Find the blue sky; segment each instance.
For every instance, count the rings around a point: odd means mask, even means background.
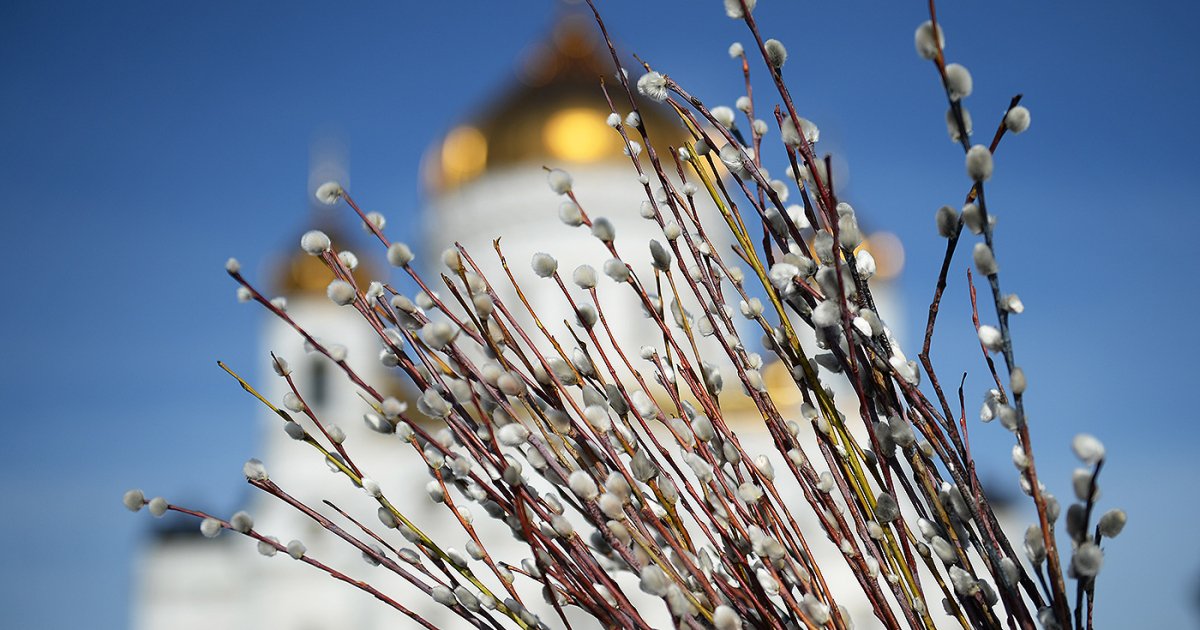
[[[308,147],[315,138],[336,135],[348,144],[354,197],[389,214],[392,226],[413,225],[423,202],[416,168],[425,146],[504,88],[523,49],[547,33],[554,2],[370,3],[53,3],[12,0],[0,6],[0,65],[7,87],[0,101],[0,186],[10,280],[0,319],[5,361],[0,362],[0,393],[9,445],[0,461],[0,492],[9,499],[0,526],[0,605],[11,628],[126,627],[131,557],[148,522],[121,509],[119,494],[131,485],[225,510],[243,493],[238,465],[256,452],[255,410],[215,366],[216,359],[247,366],[256,360],[259,311],[237,305],[220,264],[235,254],[252,273],[294,244],[307,216]],[[1095,2],[1083,6],[1060,3],[947,3],[941,10],[950,58],[972,69],[976,91],[968,100],[978,130],[991,129],[1013,93],[1023,92],[1034,121],[1029,133],[1004,141],[988,195],[1000,222],[997,245],[1005,288],[1020,293],[1029,310],[1014,322],[1018,358],[1031,380],[1027,402],[1043,476],[1060,496],[1069,496],[1069,437],[1086,428],[1109,443],[1104,502],[1130,511],[1130,528],[1109,546],[1098,592],[1098,615],[1114,628],[1153,618],[1161,628],[1196,626],[1200,546],[1187,531],[1200,515],[1191,453],[1199,435],[1192,397],[1198,341],[1189,326],[1198,306],[1193,244],[1199,227],[1192,188],[1197,167],[1197,40],[1187,31],[1199,18],[1195,4]],[[933,230],[933,209],[963,197],[962,153],[944,136],[944,103],[931,67],[913,54],[912,35],[925,2],[827,3],[763,0],[757,13],[765,32],[789,45],[791,86],[802,110],[822,127],[822,145],[849,161],[849,197],[872,224],[898,233],[907,245],[904,289],[914,338],[944,246]],[[749,39],[742,26],[725,18],[717,0],[602,3],[617,40],[712,104],[732,104],[742,80],[725,53],[730,41]],[[967,370],[982,388],[982,367],[972,347],[959,260],[935,354],[946,375]],[[997,426],[972,426],[973,445],[985,468],[1009,481],[1008,439]]]

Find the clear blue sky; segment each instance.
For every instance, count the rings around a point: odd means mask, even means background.
[[[7,628],[118,628],[126,626],[131,559],[148,520],[120,508],[120,493],[129,486],[226,510],[242,495],[239,464],[256,452],[255,410],[213,363],[251,365],[257,348],[258,310],[237,304],[220,264],[234,254],[255,274],[304,227],[309,143],[318,135],[339,134],[349,145],[354,196],[401,226],[419,219],[418,160],[431,141],[503,87],[521,51],[547,32],[554,2],[353,3],[135,2],[83,3],[11,0],[0,6],[0,197],[9,280],[1,316],[0,392],[9,447],[0,461],[0,492],[7,499],[0,525],[0,605]],[[942,10],[950,58],[971,68],[977,89],[968,102],[979,130],[991,129],[1013,93],[1024,92],[1033,128],[1002,146],[988,200],[1000,219],[997,248],[1006,289],[1020,292],[1028,309],[1014,322],[1018,356],[1031,380],[1028,406],[1044,478],[1059,496],[1069,497],[1069,437],[1084,428],[1109,443],[1104,505],[1129,509],[1127,533],[1109,545],[1098,589],[1098,615],[1106,627],[1196,627],[1200,547],[1191,530],[1197,519],[1195,377],[1196,248],[1197,94],[1197,6],[1193,3],[946,3]],[[925,17],[919,1],[875,3],[761,0],[764,31],[788,43],[793,90],[806,115],[821,124],[823,148],[847,157],[854,203],[876,225],[899,233],[909,248],[904,285],[913,333],[927,302],[943,244],[933,233],[932,210],[963,194],[962,155],[944,136],[943,101],[931,68],[913,55],[912,30]],[[618,40],[713,104],[732,103],[742,79],[725,54],[730,41],[749,39],[740,25],[725,18],[718,1],[603,2]],[[983,377],[962,309],[961,257],[947,302],[956,308],[935,344],[945,375],[967,369],[978,393]],[[995,426],[973,426],[973,445],[985,468],[1011,483],[1007,437]]]

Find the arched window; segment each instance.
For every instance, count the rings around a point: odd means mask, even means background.
[[[301,391],[308,403],[314,407],[322,407],[328,402],[329,384],[328,363],[324,357],[317,357],[310,364],[307,380],[307,387]]]

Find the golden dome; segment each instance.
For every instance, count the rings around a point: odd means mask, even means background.
[[[548,39],[529,47],[516,72],[516,82],[498,99],[487,105],[477,117],[456,127],[429,150],[423,166],[426,189],[434,193],[453,189],[482,175],[487,170],[520,164],[566,166],[623,160],[621,136],[605,123],[610,111],[599,84],[603,76],[620,112],[625,98],[615,81],[610,53],[588,17],[578,12],[567,12],[557,23]],[[670,141],[679,144],[686,135],[682,126],[665,106],[639,101],[639,108],[651,133],[671,133]]]

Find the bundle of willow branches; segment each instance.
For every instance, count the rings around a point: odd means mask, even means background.
[[[548,169],[549,186],[567,199],[559,216],[572,229],[591,230],[608,283],[589,264],[564,273],[549,253],[529,261],[540,280],[556,286],[576,321],[544,323],[497,245],[494,253],[447,249],[439,284],[414,269],[411,249],[385,236],[379,216],[363,213],[347,191],[332,181],[317,191],[318,199],[353,210],[386,251],[387,260],[421,288],[412,300],[383,279],[366,284],[351,274],[354,263],[321,231],[305,233],[301,246],[330,270],[329,299],[359,314],[384,346],[383,360],[415,385],[417,414],[360,377],[337,348],[323,344],[248,281],[232,258],[226,266],[244,298],[256,301],[339,367],[367,401],[366,423],[427,465],[431,496],[453,515],[468,539],[464,554],[405,515],[408,498],[390,497],[355,460],[342,432],[312,411],[282,357],[273,364],[292,392],[278,406],[232,375],[282,419],[285,430],[367,495],[385,528],[367,526],[332,504],[309,506],[286,492],[256,459],[243,469],[249,484],[289,505],[477,628],[565,626],[581,611],[606,627],[649,627],[647,600],[660,602],[678,627],[853,627],[848,600],[863,601],[871,614],[857,623],[890,627],[1090,627],[1102,539],[1120,533],[1125,513],[1092,514],[1105,449],[1095,438],[1081,434],[1072,446],[1085,465],[1072,479],[1077,500],[1063,518],[1073,552],[1065,561],[1055,534],[1060,505],[1040,482],[1022,398],[1027,380],[1015,360],[1009,320],[1024,309],[1018,297],[1002,292],[985,188],[1001,138],[1028,128],[1029,113],[1014,96],[989,144],[972,144],[971,118],[962,104],[973,86],[966,68],[946,61],[935,13],[915,31],[917,53],[931,62],[946,91],[950,135],[965,153],[964,207],[938,209],[935,224],[947,243],[918,360],[909,360],[877,310],[870,280],[876,269],[852,207],[836,198],[829,158],[817,155],[818,127],[801,117],[784,81],[785,46],[760,36],[751,0],[724,0],[728,15],[743,22],[754,43],[729,49],[749,80],[751,64],[763,63],[779,98],[770,123],[757,118],[749,90],[737,103],[749,122],[749,138],[738,129],[731,108],[709,108],[666,75],[646,66],[635,80],[622,70],[604,90],[612,111],[607,122],[620,137],[645,192],[643,215],[659,226],[663,239],[649,242],[653,268],[639,271],[622,259],[631,247],[578,196],[566,171]],[[962,401],[952,406],[928,355],[951,262],[963,237],[973,239],[974,266],[986,280],[994,324],[982,324],[971,286],[974,325],[995,386],[986,394],[982,420],[996,419],[1014,435],[1013,460],[1038,517],[1014,547],[975,474]],[[254,539],[265,556],[281,551],[372,595],[427,628],[435,625],[399,598],[320,562],[297,540],[285,545],[257,529],[246,512],[226,520],[132,490],[124,497],[128,508],[198,516],[206,536],[230,530]],[[604,296],[624,291],[634,295],[658,344],[633,349],[616,336]],[[643,124],[637,94],[671,108],[691,135],[682,146],[658,146]],[[731,394],[750,404],[777,453],[747,453],[723,406]],[[521,557],[497,557],[465,507],[472,502],[508,528],[520,543]],[[787,368],[803,404],[778,404],[764,383],[760,350]],[[787,157],[787,182],[770,179],[762,163],[764,133],[777,128]],[[827,580],[831,561],[844,563],[853,579]],[[598,12],[595,20],[618,69],[620,61]],[[698,317],[680,306],[682,297],[706,307]],[[715,208],[721,220],[704,222],[701,207]],[[817,542],[836,550],[818,564]],[[803,204],[784,205],[793,186]]]

